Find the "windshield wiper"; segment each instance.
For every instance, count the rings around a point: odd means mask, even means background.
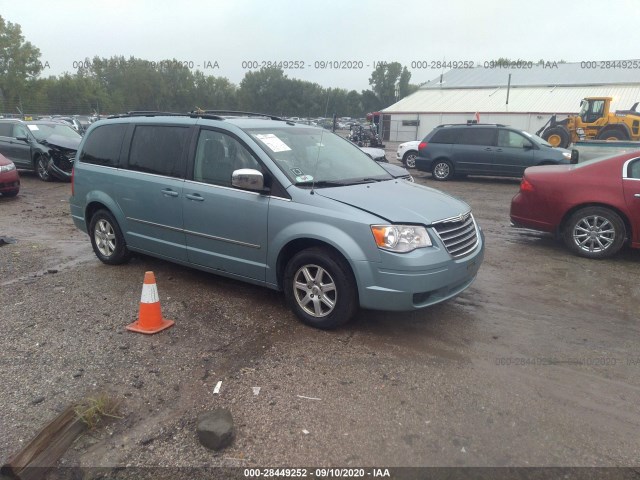
[[[320,180],[322,181],[304,181],[295,183],[296,186],[312,186],[320,188],[324,187],[343,186],[347,185],[345,182],[337,181]]]
[[[368,177],[349,182],[349,184],[362,184],[367,183],[380,182],[392,179],[390,178],[374,178]]]

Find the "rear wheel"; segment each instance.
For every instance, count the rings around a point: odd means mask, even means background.
[[[413,151],[409,151],[405,153],[403,157],[403,161],[404,165],[408,168],[415,168],[415,161],[417,156],[417,152]]]
[[[111,213],[106,210],[99,210],[92,216],[89,228],[89,233],[93,249],[99,260],[106,264],[113,265],[123,264],[129,261],[131,257],[131,253],[126,246],[125,240],[117,222]]]
[[[578,255],[593,259],[600,259],[610,257],[619,251],[623,245],[626,237],[626,231],[624,222],[616,212],[604,207],[587,207],[574,212],[566,223],[563,234],[564,241],[568,248]]]
[[[39,154],[35,161],[35,169],[38,176],[42,181],[48,182],[52,180],[48,167],[49,159],[45,154]]]
[[[335,328],[347,322],[355,313],[358,307],[357,289],[355,280],[347,263],[336,253],[326,248],[313,247],[299,252],[291,258],[285,269],[284,276],[284,292],[288,305],[303,322],[311,326],[322,329],[330,329]]]
[[[601,132],[597,137],[597,139],[602,140],[629,140],[629,137],[626,132],[618,129],[609,129],[611,130]]]
[[[452,165],[449,161],[443,160],[436,160],[433,165],[432,175],[435,180],[442,181],[446,181],[451,179],[454,175],[454,170]]]
[[[567,148],[570,142],[571,138],[569,133],[564,127],[558,126],[560,127],[553,127],[546,130],[543,134],[543,139],[545,140],[554,147]]]

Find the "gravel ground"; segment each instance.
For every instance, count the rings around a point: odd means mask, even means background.
[[[640,292],[636,284],[640,252],[627,250],[609,261],[591,261],[573,256],[550,236],[509,228],[508,205],[518,188],[518,180],[472,178],[441,184],[416,171],[417,182],[440,188],[469,202],[487,237],[486,258],[476,282],[457,299],[415,313],[359,312],[354,322],[333,332],[316,331],[299,323],[276,292],[141,256],[124,266],[108,267],[94,257],[88,238],[73,227],[68,211],[69,184],[43,183],[25,171],[20,195],[13,199],[0,198],[0,235],[14,238],[18,242],[0,247],[0,303],[3,331],[0,341],[0,459],[5,460],[23,446],[49,421],[70,404],[102,390],[121,401],[121,418],[82,436],[62,458],[60,466],[95,468],[137,467],[448,466],[524,467],[529,466],[640,466],[640,354],[638,350]],[[164,316],[177,322],[173,328],[151,337],[130,333],[123,328],[136,318],[143,276],[148,269],[156,273]],[[220,452],[210,452],[198,444],[194,426],[199,412],[217,407],[230,408],[237,428],[233,445]],[[141,471],[119,470],[121,476],[142,477]],[[395,144],[388,144],[387,157],[395,163]],[[223,381],[218,394],[212,392],[219,381]]]

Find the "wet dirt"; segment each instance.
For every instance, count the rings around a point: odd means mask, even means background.
[[[334,332],[315,331],[297,322],[278,293],[140,255],[121,268],[102,265],[94,256],[87,236],[73,226],[68,209],[69,184],[43,182],[23,173],[21,194],[13,199],[0,198],[0,235],[18,240],[0,248],[0,298],[3,332],[0,342],[0,459],[5,460],[65,406],[97,391],[106,391],[122,402],[121,417],[78,440],[59,465],[88,467],[165,466],[193,467],[210,466],[637,466],[640,455],[640,354],[638,350],[640,310],[639,251],[626,250],[608,261],[591,261],[573,256],[550,235],[509,227],[509,202],[518,189],[518,180],[474,178],[441,183],[413,170],[416,182],[441,189],[468,202],[486,235],[486,257],[474,284],[457,298],[418,312],[399,313],[360,311],[353,322]],[[143,276],[146,270],[155,271],[164,316],[176,321],[175,327],[155,336],[135,335],[123,329],[136,318]],[[198,412],[218,407],[231,409],[236,427],[234,444],[223,452],[210,452],[198,444],[194,428]],[[219,393],[213,393],[218,381],[223,381]]]

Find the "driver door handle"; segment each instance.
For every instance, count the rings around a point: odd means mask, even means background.
[[[636,193],[638,194],[634,194],[634,197],[640,198],[640,193]]]
[[[179,193],[170,189],[164,189],[160,191],[166,196],[176,197],[180,194]]]

